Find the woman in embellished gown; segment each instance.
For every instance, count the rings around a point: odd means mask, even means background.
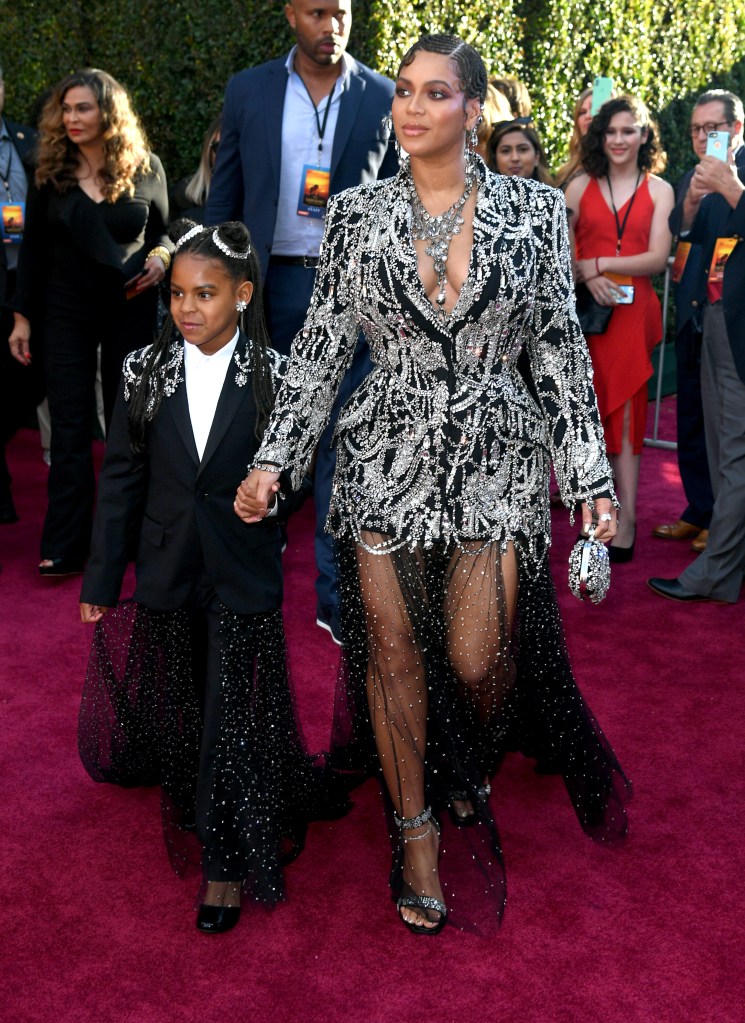
[[[640,457],[646,424],[647,382],[653,373],[650,355],[662,336],[661,306],[651,284],[651,276],[664,270],[671,246],[668,218],[675,202],[672,187],[652,172],[663,168],[666,160],[657,143],[655,128],[644,105],[634,97],[624,96],[606,102],[592,121],[583,142],[583,172],[570,182],[565,193],[574,235],[577,275],[600,304],[615,306],[606,332],[588,337],[599,407],[621,508],[618,537],[610,546],[611,561],[626,562],[633,556]],[[631,289],[624,298],[620,285]]]
[[[263,517],[281,469],[299,480],[312,455],[361,329],[369,341],[374,368],[343,409],[337,425],[337,467],[328,527],[339,540],[344,588],[342,623],[346,646],[343,677],[335,708],[334,757],[338,769],[382,774],[391,824],[398,824],[391,881],[402,921],[415,933],[435,935],[449,918],[499,921],[504,902],[504,873],[487,783],[508,748],[537,757],[539,768],[563,773],[584,829],[599,839],[621,838],[627,828],[622,803],[626,782],[618,763],[583,703],[569,669],[548,566],[549,525],[548,482],[551,459],[567,506],[582,504],[584,524],[597,517],[599,539],[615,533],[616,512],[586,347],[574,315],[564,201],[559,192],[531,180],[493,175],[471,153],[486,87],[486,72],[477,52],[454,36],[423,36],[403,58],[393,103],[393,124],[404,158],[398,177],[348,190],[331,200],[315,290],[305,326],[295,340],[288,371],[251,474],[238,491],[235,511],[248,522]],[[438,867],[440,852],[446,867],[442,883]]]

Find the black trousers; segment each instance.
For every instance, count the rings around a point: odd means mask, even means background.
[[[8,341],[14,322],[14,317],[10,310],[1,307],[0,312],[0,496],[8,492],[11,480],[5,457],[4,447],[20,427],[30,424],[33,420],[36,406],[43,399],[43,386],[40,359],[34,360],[30,366],[23,366],[11,356]],[[9,271],[7,277],[7,293],[11,295],[15,287],[15,271]]]
[[[51,462],[48,486],[48,506],[42,536],[40,554],[42,559],[64,558],[83,563],[89,551],[95,491],[92,445],[95,416],[95,381],[97,369],[97,348],[101,344],[101,370],[105,420],[108,428],[119,386],[123,360],[128,353],[151,342],[154,334],[157,294],[154,289],[126,303],[119,287],[114,293],[96,295],[96,301],[58,303],[48,306],[43,326],[44,363],[51,424]]]
[[[709,528],[714,501],[706,447],[701,387],[701,335],[689,321],[676,338],[677,390],[677,450],[680,475],[688,505],[680,516],[685,521],[701,528]]]

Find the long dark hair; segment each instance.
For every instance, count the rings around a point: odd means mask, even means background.
[[[613,116],[619,113],[629,113],[634,117],[636,124],[647,131],[647,139],[640,147],[637,160],[639,170],[648,173],[660,173],[667,163],[667,156],[658,143],[658,129],[647,108],[642,101],[632,95],[623,95],[605,102],[594,117],[586,134],[582,140],[582,167],[591,177],[602,178],[608,173],[608,160],[603,148],[605,135]]]
[[[183,255],[188,254],[219,263],[224,272],[237,285],[246,279],[254,285],[251,301],[240,317],[240,327],[250,340],[251,372],[252,386],[257,409],[255,435],[259,440],[263,436],[274,402],[274,391],[268,350],[270,343],[264,315],[260,266],[247,228],[241,222],[226,222],[214,228],[203,227],[184,217],[170,226],[169,236],[176,243],[196,227],[200,230],[178,246],[173,264]],[[163,399],[165,378],[161,371],[167,362],[172,343],[181,338],[169,313],[158,339],[146,352],[142,374],[137,380],[129,404],[129,431],[133,450],[141,453],[147,449],[147,427],[156,415]],[[215,237],[226,246],[231,254],[225,252],[216,244]],[[247,258],[237,258],[236,254],[248,252]]]
[[[503,138],[510,133],[519,132],[532,147],[536,155],[538,162],[532,174],[532,178],[548,185],[554,185],[548,166],[547,158],[536,129],[530,122],[530,118],[519,118],[514,120],[497,123],[494,127],[489,139],[488,146],[489,168],[498,172],[497,159],[497,150]]]

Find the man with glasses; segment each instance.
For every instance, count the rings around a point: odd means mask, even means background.
[[[676,261],[681,272],[677,295],[677,327],[679,342],[679,456],[686,494],[691,504],[679,521],[668,527],[657,527],[654,534],[682,539],[694,535],[704,520],[695,521],[691,511],[694,495],[689,489],[692,473],[692,414],[695,410],[696,343],[700,334],[700,390],[706,448],[714,499],[708,538],[701,554],[677,579],[650,578],[649,585],[657,594],[680,601],[709,600],[737,602],[745,573],[745,240],[745,151],[743,144],[743,104],[737,96],[724,90],[711,90],[699,97],[692,115],[690,134],[700,164],[683,179],[669,224],[679,243]],[[710,132],[728,132],[729,142],[724,159],[706,154]],[[681,373],[685,413],[681,424]]]

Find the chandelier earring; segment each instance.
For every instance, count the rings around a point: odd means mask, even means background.
[[[477,149],[479,140],[478,135],[478,128],[483,121],[483,117],[479,116],[477,120],[474,124],[471,129],[466,132],[466,141],[465,148],[466,154]]]

